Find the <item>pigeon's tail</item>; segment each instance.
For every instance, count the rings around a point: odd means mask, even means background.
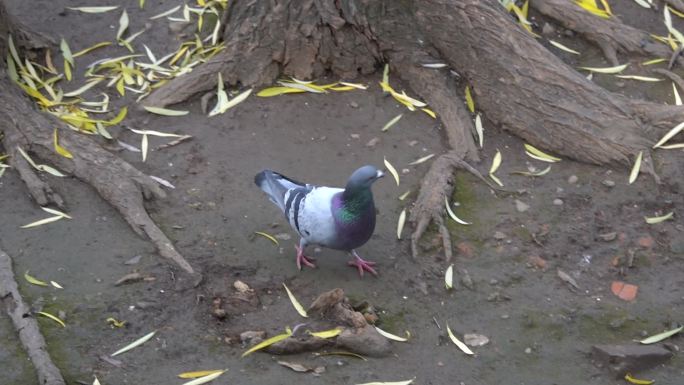
[[[286,206],[284,200],[287,191],[297,188],[305,187],[305,185],[301,183],[286,177],[276,172],[269,170],[263,170],[255,176],[255,184],[260,188],[268,195],[270,200],[280,207],[284,213]]]

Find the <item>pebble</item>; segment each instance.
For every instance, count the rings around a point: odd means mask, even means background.
[[[359,139],[360,137],[360,135],[358,134],[350,134],[350,137],[354,139]]]
[[[529,347],[528,347],[524,350],[525,354],[530,354],[532,353],[532,349]]]
[[[379,143],[380,139],[381,138],[375,137],[371,139],[364,145],[367,147],[372,148],[376,146]]]
[[[604,186],[611,187],[611,188],[615,186],[615,182],[607,179],[608,180],[604,180],[602,183]]]
[[[577,183],[578,179],[579,178],[575,175],[571,175],[568,179],[568,182],[569,184],[573,184]]]
[[[527,211],[530,207],[529,205],[519,200],[515,200],[516,210],[519,212],[523,212]]]
[[[359,106],[359,104],[357,102],[353,101],[348,104],[353,108],[358,108]]]
[[[506,236],[503,232],[499,231],[496,231],[493,236],[494,238],[498,240],[502,240],[506,238]]]
[[[557,206],[562,206],[563,204],[564,203],[562,199],[556,198],[555,200],[554,198],[553,204]]]

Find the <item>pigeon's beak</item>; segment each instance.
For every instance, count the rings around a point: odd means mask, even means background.
[[[377,179],[384,177],[385,175],[382,171],[378,170],[377,169],[376,178]]]

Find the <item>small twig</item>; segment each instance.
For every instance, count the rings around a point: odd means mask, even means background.
[[[160,145],[154,148],[153,151],[157,151],[171,147],[172,147],[181,143],[188,140],[194,138],[190,135],[184,135],[179,138],[170,142]]]

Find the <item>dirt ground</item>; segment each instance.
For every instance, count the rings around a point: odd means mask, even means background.
[[[192,141],[151,153],[144,164],[137,153],[121,150],[120,155],[147,173],[167,179],[176,186],[167,199],[148,203],[153,217],[192,265],[204,273],[204,281],[197,289],[177,283],[178,269],[157,257],[152,245],[136,236],[125,222],[90,188],[71,178],[49,180],[68,202],[68,213],[74,218],[27,230],[18,227],[44,217],[12,169],[0,179],[0,247],[13,257],[22,295],[35,307],[66,315],[66,329],[43,317],[38,320],[52,356],[70,384],[91,383],[95,374],[103,384],[180,384],[177,373],[193,370],[229,368],[215,384],[351,384],[416,378],[415,384],[624,384],[587,356],[593,344],[627,343],[684,323],[684,223],[682,219],[682,152],[655,156],[664,184],[642,174],[634,185],[627,184],[629,170],[591,166],[564,160],[551,166],[551,172],[537,179],[508,173],[548,167],[524,154],[523,143],[485,122],[483,161],[476,167],[486,174],[496,149],[502,151],[503,163],[497,174],[513,195],[497,195],[469,174],[457,174],[456,213],[474,225],[449,224],[455,249],[456,289],[446,292],[443,281],[446,263],[436,233],[426,234],[419,261],[410,258],[408,227],[397,241],[395,224],[402,209],[409,206],[430,163],[407,166],[421,156],[445,152],[439,121],[420,113],[410,113],[379,91],[377,76],[359,80],[371,85],[370,90],[322,95],[305,94],[266,98],[251,97],[225,114],[210,119],[201,113],[199,99],[174,108],[190,110],[190,115],[170,118],[132,111],[125,126],[193,135]],[[373,186],[378,214],[376,233],[359,254],[378,262],[380,276],[360,279],[341,251],[316,251],[318,269],[299,272],[295,267],[294,233],[253,182],[253,175],[265,167],[308,182],[339,187],[360,164],[382,165],[384,156],[402,173],[399,187],[388,177]],[[379,309],[381,327],[397,334],[412,333],[408,343],[393,343],[393,355],[387,358],[314,357],[311,353],[282,357],[259,352],[240,359],[245,348],[235,337],[245,330],[266,330],[270,336],[302,322],[281,287],[285,282],[305,306],[323,291],[342,287],[353,302],[367,301]],[[74,50],[114,37],[119,11],[91,16],[64,9],[74,2],[37,0],[29,2],[9,1],[10,7],[25,23],[55,38],[64,37]],[[8,318],[0,315],[0,384],[33,384],[37,381]],[[125,1],[134,31],[149,23],[150,29],[138,38],[156,52],[174,51],[179,41],[164,20],[146,19],[176,4],[156,0],[139,11],[136,1]],[[220,321],[211,314],[213,297],[229,297],[238,278],[257,290],[261,304]],[[596,74],[593,80],[611,90],[672,104],[671,82],[643,83]],[[662,14],[640,9],[634,2],[613,2],[614,12],[632,24],[663,35]],[[559,54],[573,65],[608,66],[597,49],[557,28],[556,39],[584,53],[581,57]],[[640,378],[655,379],[657,384],[677,384],[684,378],[684,359],[680,353],[665,364],[638,374]],[[468,358],[446,337],[446,322],[456,334],[475,333],[486,335],[491,341]],[[154,329],[159,331],[152,340],[120,357],[122,368],[99,359]],[[622,301],[610,291],[615,279],[640,286],[635,301]],[[327,368],[320,376],[294,372],[277,364],[278,359]],[[77,70],[102,57],[122,54],[122,48],[108,48],[77,59]],[[32,275],[64,285],[64,290],[29,285],[21,276],[28,269]],[[120,277],[137,270],[156,279],[114,287]],[[656,225],[647,225],[642,217],[660,215],[675,210],[675,219]],[[139,136],[122,129],[112,131],[120,140],[138,146]],[[257,230],[279,235],[280,247],[253,233]],[[386,133],[379,129],[400,112],[405,116]],[[107,317],[128,321],[125,328],[110,328]],[[558,278],[559,269],[576,280],[578,289]],[[465,269],[473,283],[470,289],[463,282]],[[409,189],[413,193],[403,202],[396,198]],[[401,89],[398,76],[390,77],[396,89]],[[143,256],[137,264],[124,263],[136,256]],[[151,137],[151,148],[165,141]],[[635,65],[635,73],[647,74],[646,69]],[[380,138],[374,147],[365,145],[373,138]],[[682,336],[669,341],[681,347]],[[600,236],[615,232],[613,241]],[[630,58],[636,64],[646,58]],[[132,103],[129,97],[116,103]]]

